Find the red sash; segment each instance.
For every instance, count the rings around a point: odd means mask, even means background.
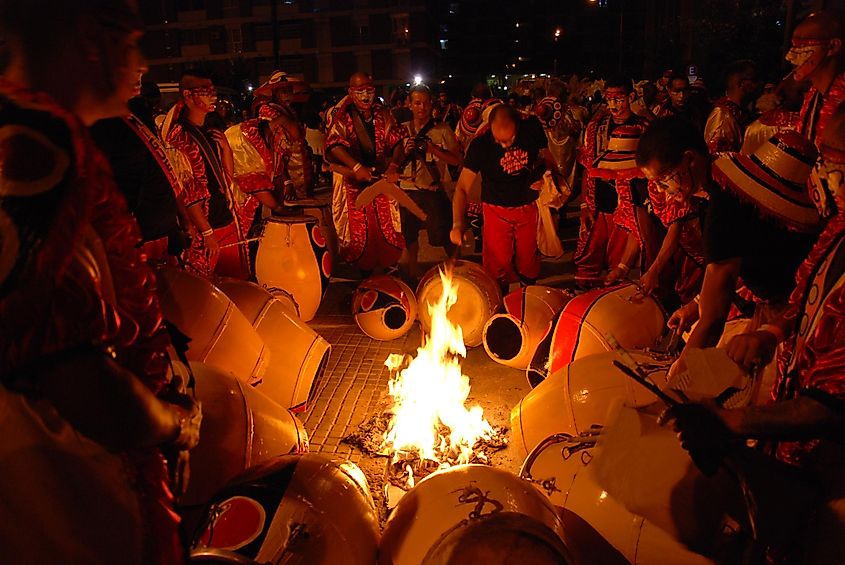
[[[139,119],[135,116],[131,114],[123,118],[132,131],[136,133],[154,157],[168,180],[175,194],[179,194],[182,190],[182,186],[178,179],[175,171],[167,156],[162,144],[155,134]]]

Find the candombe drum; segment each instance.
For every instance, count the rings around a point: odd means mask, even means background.
[[[417,316],[417,300],[412,290],[402,281],[395,277],[384,275],[376,275],[367,279],[360,284],[352,296],[352,312],[357,325],[365,334],[374,339],[384,341],[396,339],[405,335],[411,328]]]
[[[504,365],[525,370],[528,366],[539,344],[552,330],[552,321],[572,297],[564,291],[544,286],[526,286],[505,296],[503,301],[506,312],[494,315],[486,324],[483,331],[483,344],[489,356],[495,361]]]
[[[235,564],[296,563],[315,565],[372,565],[376,560],[379,536],[378,514],[361,470],[351,462],[337,463],[323,455],[307,454],[280,458],[250,469],[217,494],[206,510],[204,519],[193,540],[190,560],[195,563],[231,563]]]
[[[520,471],[520,476],[531,482],[550,499],[557,508],[569,538],[569,548],[579,562],[587,563],[653,565],[706,565],[714,562],[690,550],[654,524],[630,512],[620,503],[606,493],[596,482],[589,465],[595,455],[596,436],[575,438],[565,434],[556,434],[545,439],[529,454]],[[690,514],[695,514],[691,507]]]
[[[457,286],[457,300],[448,313],[449,320],[462,329],[465,346],[474,347],[482,343],[483,328],[488,319],[497,311],[502,300],[501,291],[497,283],[479,264],[460,260],[455,262],[452,272],[452,284]],[[443,288],[440,276],[441,267],[437,266],[429,270],[420,281],[417,290],[418,314],[422,330],[427,333],[431,331],[431,319],[428,308],[441,297]]]
[[[506,563],[559,564],[574,563],[569,558],[561,522],[549,499],[526,482],[504,470],[482,465],[460,465],[430,474],[401,498],[386,524],[379,549],[379,564],[384,565],[400,565],[478,563]]]
[[[233,301],[269,347],[272,353],[267,371],[263,379],[257,386],[260,391],[281,405],[296,412],[305,408],[314,384],[325,370],[330,354],[330,344],[298,318],[286,303],[275,298],[270,292],[254,283],[227,278],[218,285]]]
[[[328,252],[326,241],[315,218],[311,216],[268,217],[264,224],[255,262],[255,273],[257,281],[272,293],[278,289],[290,295],[296,303],[300,318],[304,321],[310,321],[316,313],[328,284],[332,269],[331,256]]]
[[[302,425],[294,415],[259,391],[235,379],[214,367],[192,362],[191,367],[196,380],[196,396],[202,404],[203,416],[200,432],[200,442],[190,453],[191,475],[187,491],[179,503],[185,506],[205,505],[217,491],[246,469],[270,459],[289,454],[306,452],[308,448],[307,435]]]
[[[177,269],[164,267],[157,271],[158,295],[164,318],[191,339],[187,355],[189,360],[213,365],[229,372],[240,380],[252,384],[260,382],[264,377],[270,362],[270,350],[251,324],[227,295],[206,279]]]
[[[655,402],[656,396],[626,375],[613,365],[613,361],[621,359],[616,352],[606,352],[579,359],[553,373],[525,396],[511,411],[512,440],[511,445],[523,456],[545,438],[556,433],[576,435],[589,431],[594,425],[603,425],[607,422],[608,411],[616,402],[623,401],[626,405],[636,407],[646,406]],[[667,382],[667,374],[674,358],[645,352],[631,351],[630,355],[648,374],[654,384],[664,389]]]
[[[666,328],[667,316],[657,301],[649,296],[642,296],[634,284],[625,285],[593,290],[575,297],[566,304],[554,323],[554,329],[538,347],[526,373],[531,386],[535,386],[547,376],[579,358],[613,349],[606,339],[607,334],[613,335],[622,347],[640,349],[654,346]]]

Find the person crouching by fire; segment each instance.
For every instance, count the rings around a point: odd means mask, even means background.
[[[542,185],[542,174],[548,169],[554,170],[553,160],[548,153],[546,137],[541,125],[535,117],[522,118],[516,110],[504,103],[491,110],[489,130],[475,138],[469,145],[453,201],[453,225],[450,235],[452,244],[460,245],[463,238],[469,191],[477,175],[482,174],[481,196],[483,211],[483,240],[482,257],[484,267],[506,291],[510,283],[518,281],[527,285],[534,284],[540,272],[540,261],[537,243],[538,209],[535,203]]]

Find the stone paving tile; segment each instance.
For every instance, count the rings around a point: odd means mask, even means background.
[[[387,391],[389,373],[383,363],[389,354],[406,352],[415,348],[419,339],[417,331],[412,331],[402,338],[389,342],[375,341],[363,334],[350,316],[331,315],[318,317],[310,325],[333,346],[326,370],[317,387],[314,397],[307,411],[301,415],[310,439],[312,451],[333,454],[358,462],[361,458],[360,452],[340,443],[341,439],[356,429],[369,415]]]

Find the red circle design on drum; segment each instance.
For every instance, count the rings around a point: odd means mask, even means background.
[[[374,290],[369,290],[363,294],[361,298],[361,311],[367,311],[371,310],[375,303],[378,297],[378,292]]]
[[[203,533],[201,539],[201,546],[219,549],[234,550],[240,549],[256,540],[263,531],[266,518],[265,510],[258,502],[250,498],[235,495],[218,505],[218,512],[216,516]]]
[[[321,248],[326,248],[326,240],[319,226],[315,224],[312,228],[311,233],[312,238],[315,244]]]
[[[327,252],[322,255],[321,261],[321,266],[323,275],[327,278],[330,278],[332,274],[332,256]]]

